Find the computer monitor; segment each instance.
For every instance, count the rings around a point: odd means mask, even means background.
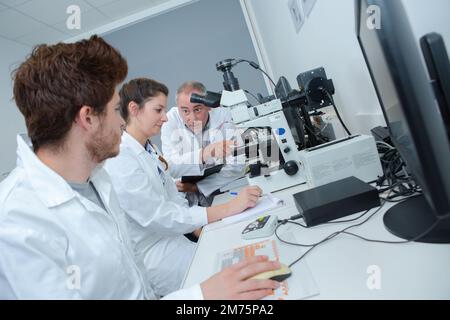
[[[407,16],[401,1],[383,0],[355,0],[357,37],[364,55],[380,103],[391,134],[391,139],[405,162],[409,171],[423,190],[423,196],[410,198],[390,208],[384,216],[383,220],[386,228],[392,233],[404,239],[433,243],[450,243],[450,146],[444,122],[427,76],[425,66],[420,56],[419,41],[415,39]],[[382,23],[378,26],[370,24],[372,8],[377,8]],[[421,235],[421,239],[415,239]]]
[[[449,140],[450,138],[450,63],[444,41],[441,35],[434,32],[432,32],[425,35],[420,39],[420,43],[427,67],[433,89],[440,108],[441,113],[445,123]]]

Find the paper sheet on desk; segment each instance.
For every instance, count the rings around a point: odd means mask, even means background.
[[[221,220],[223,224],[227,225],[230,224],[245,220],[254,216],[262,215],[269,210],[282,206],[284,204],[283,200],[275,197],[271,194],[268,194],[260,198],[255,207],[250,208],[239,214],[228,217]]]
[[[280,287],[263,300],[295,300],[304,299],[319,294],[318,288],[306,263],[302,260],[302,265],[294,265],[291,269],[293,273],[291,277],[281,282]],[[269,257],[269,260],[273,260],[280,261],[280,255],[284,257],[284,259],[288,259],[283,249],[278,247],[276,240],[267,240],[228,250],[218,254],[218,272],[226,267],[244,260],[257,255],[265,255]]]

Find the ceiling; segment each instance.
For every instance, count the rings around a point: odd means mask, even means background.
[[[147,9],[151,8],[170,1],[171,0],[0,0],[0,36],[27,46],[33,46],[40,43],[46,43],[50,44],[77,36],[99,27]],[[66,26],[66,22],[72,13],[66,13],[67,8],[72,5],[77,5],[80,9],[80,29],[75,29],[71,30]]]

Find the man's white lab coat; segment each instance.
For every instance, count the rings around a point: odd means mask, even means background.
[[[205,168],[215,164],[214,160],[209,160],[204,166],[199,158],[199,152],[202,147],[199,140],[191,130],[186,127],[180,114],[177,107],[172,107],[167,114],[168,120],[162,127],[161,137],[162,145],[162,151],[166,160],[169,162],[169,171],[173,178],[177,179],[183,176],[193,176],[202,175]],[[212,144],[220,141],[234,139],[240,143],[242,138],[236,136],[236,129],[232,121],[230,112],[222,107],[212,109],[209,113],[209,122],[208,129],[203,131],[201,139]],[[220,172],[212,175],[198,182],[197,186],[200,192],[207,197],[216,190],[241,177],[244,175],[245,157],[237,157],[239,158],[227,157],[230,163],[225,165]]]
[[[130,234],[136,248],[136,254],[144,259],[147,276],[155,287],[157,293],[163,295],[179,288],[195,252],[195,244],[183,236],[208,223],[206,208],[196,207],[189,208],[187,201],[177,189],[172,178],[164,173],[160,175],[158,171],[158,159],[150,155],[139,142],[126,132],[123,132],[119,155],[106,161],[105,168],[110,175],[121,206],[128,218]]]
[[[75,192],[64,179],[40,161],[24,140],[18,136],[17,166],[0,185],[0,299],[137,299],[154,298],[152,287],[145,277],[143,265],[133,254],[133,250],[126,226],[126,221],[107,173],[99,167],[90,178],[108,211],[103,209]],[[176,292],[165,298],[172,299],[193,299],[202,298],[200,286],[195,286],[190,289]]]

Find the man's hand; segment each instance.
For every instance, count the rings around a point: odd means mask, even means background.
[[[240,213],[248,208],[254,207],[262,194],[262,190],[257,186],[247,186],[232,200],[227,203],[229,215],[232,215]]]
[[[228,267],[213,276],[204,282],[200,284],[203,294],[205,300],[254,300],[263,298],[273,292],[273,290],[279,287],[279,283],[272,280],[258,280],[249,278],[257,274],[264,272],[278,269],[281,265],[277,262],[269,261],[266,256],[256,256]]]
[[[198,190],[198,188],[196,184],[194,183],[183,183],[180,181],[176,181],[176,186],[179,192],[197,192]]]
[[[231,140],[225,140],[210,144],[201,150],[201,158],[204,164],[208,159],[212,158],[219,159],[224,159],[232,153],[236,144],[236,142]]]

